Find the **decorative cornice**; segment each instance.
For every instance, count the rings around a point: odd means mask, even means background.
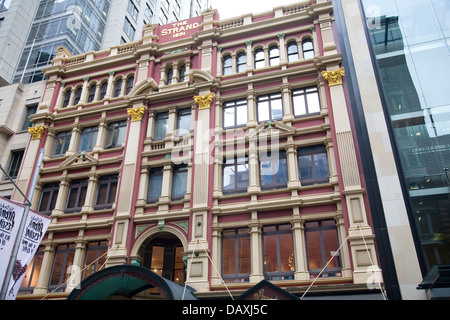
[[[323,78],[328,81],[329,86],[334,86],[343,84],[342,83],[342,79],[345,74],[345,72],[344,68],[340,68],[340,69],[332,71],[323,71],[322,74]]]
[[[127,109],[127,111],[128,115],[131,117],[131,122],[140,121],[141,121],[145,112],[145,106],[140,106],[142,107],[135,108],[131,108]]]
[[[31,140],[37,140],[41,139],[45,129],[45,127],[46,126],[42,125],[38,127],[30,127],[28,128],[28,132],[32,135]]]
[[[209,93],[209,94],[202,96],[195,96],[193,97],[195,102],[199,104],[199,110],[205,109],[209,109],[212,101],[215,95],[214,93]]]

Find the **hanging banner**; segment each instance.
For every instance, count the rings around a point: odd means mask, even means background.
[[[23,216],[24,210],[25,208],[14,203],[1,197],[0,198],[0,276],[1,286],[3,286],[3,282],[8,268],[8,264],[11,256],[17,235],[21,219]]]
[[[19,248],[11,277],[9,280],[9,285],[6,294],[5,300],[13,300],[15,299],[26,272],[42,240],[51,221],[50,217],[44,216],[36,212],[29,210],[23,234],[19,237],[17,235],[20,223],[25,211],[25,207],[0,197],[1,220],[0,221],[0,235],[1,239],[0,256],[1,272],[0,276],[3,281],[2,286],[8,282],[5,276],[12,253],[15,241],[18,241]],[[7,230],[11,228],[11,233]]]

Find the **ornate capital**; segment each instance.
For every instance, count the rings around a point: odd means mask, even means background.
[[[141,121],[145,112],[145,106],[140,106],[142,107],[134,108],[130,108],[127,110],[128,114],[131,118],[132,123],[133,122],[136,121]]]
[[[205,109],[209,109],[212,101],[215,95],[213,94],[215,93],[209,93],[209,94],[202,96],[194,96],[194,101],[199,104],[199,110]]]
[[[342,79],[345,74],[345,72],[344,68],[340,68],[340,69],[332,71],[323,71],[322,74],[323,78],[328,81],[329,86],[341,85],[342,83]]]
[[[31,135],[31,140],[36,140],[41,139],[42,136],[44,132],[46,126],[42,125],[38,127],[30,127],[29,126],[28,131]]]

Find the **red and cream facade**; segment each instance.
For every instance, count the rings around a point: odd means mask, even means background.
[[[165,26],[147,25],[141,40],[102,51],[72,56],[63,47],[58,51],[52,67],[46,69],[47,88],[33,121],[32,135],[18,181],[19,188],[26,191],[41,147],[46,150],[31,209],[38,210],[49,184],[56,186],[57,192],[49,212],[52,221],[42,245],[41,267],[31,295],[23,295],[18,298],[65,296],[81,279],[80,273],[56,295],[48,284],[54,276],[56,251],[62,246],[70,247],[72,265],[83,271],[90,242],[107,242],[106,266],[136,264],[150,268],[144,257],[144,248],[162,234],[177,240],[186,266],[185,281],[196,290],[197,298],[228,297],[228,292],[238,295],[267,277],[267,265],[263,254],[268,252],[269,236],[290,241],[289,269],[279,265],[269,279],[275,284],[300,295],[315,280],[314,287],[332,293],[335,287],[351,290],[364,288],[374,274],[367,269],[378,264],[372,223],[345,84],[345,73],[333,29],[332,2],[317,0],[279,8],[259,16],[247,15],[221,22],[216,11],[206,9],[200,17]],[[331,222],[337,242],[322,235],[316,239],[338,243],[337,270],[332,276],[314,279],[309,263],[314,259],[306,237],[310,223]],[[263,153],[271,155],[281,150],[286,180],[272,188],[263,187],[264,167]],[[327,159],[327,181],[307,183],[301,177],[303,159],[314,159],[314,150],[323,150],[321,159]],[[246,185],[244,192],[226,192],[224,186],[230,187],[227,164],[243,157],[244,165],[230,168],[245,171],[241,177]],[[224,266],[228,235],[238,243],[241,231],[249,242],[247,249],[233,249],[240,265]],[[301,96],[307,108],[317,108],[305,96],[308,88],[315,92],[321,104],[318,112],[301,112],[296,94]],[[113,198],[111,205],[100,206],[98,196],[101,185],[111,188],[105,194]],[[188,114],[189,130],[182,135],[177,132],[181,122],[181,110]],[[126,134],[119,144],[108,144],[114,135],[114,123]],[[149,186],[159,180],[160,192],[156,201],[149,201]],[[274,244],[281,265],[285,265],[282,241]],[[181,182],[186,182],[181,198],[172,192]],[[155,139],[161,123],[167,128],[164,137]],[[237,277],[222,277],[231,267]],[[92,145],[88,151],[80,151],[80,144]],[[117,178],[113,184],[105,182],[104,176]],[[76,194],[74,181],[84,183]],[[159,179],[152,180],[156,168],[160,168]],[[244,113],[237,112],[239,103],[244,104]],[[224,120],[226,108],[233,117]],[[13,200],[21,200],[20,193],[14,193]],[[245,263],[244,276],[237,270]],[[163,113],[167,116],[164,123],[158,116]],[[83,203],[74,204],[81,196]],[[328,258],[331,252],[321,252]],[[57,149],[66,143],[66,149]]]

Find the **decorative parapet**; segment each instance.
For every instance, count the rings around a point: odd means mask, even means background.
[[[209,93],[209,94],[202,96],[195,96],[193,97],[195,102],[198,103],[199,107],[199,110],[205,109],[209,109],[212,101],[215,95],[213,94],[215,93]]]
[[[328,81],[329,86],[334,86],[343,84],[342,83],[342,79],[345,74],[345,72],[344,68],[340,68],[340,69],[332,71],[323,71],[322,74],[323,78]]]
[[[38,127],[30,127],[29,126],[28,131],[31,135],[31,140],[37,140],[41,139],[45,129],[45,127],[46,126],[42,125]]]
[[[131,122],[140,121],[141,121],[145,112],[145,106],[140,106],[142,107],[134,108],[130,108],[127,110],[128,114],[131,118]]]

